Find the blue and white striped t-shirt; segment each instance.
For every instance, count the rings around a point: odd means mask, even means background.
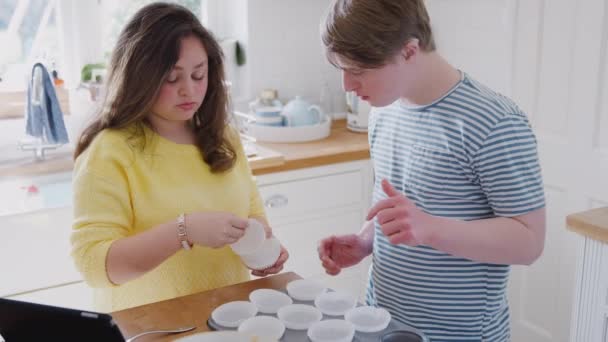
[[[430,105],[411,108],[398,101],[386,107],[374,109],[370,117],[369,138],[375,172],[374,203],[386,197],[381,187],[381,180],[386,179],[424,211],[432,215],[467,220],[517,216],[544,207],[544,194],[535,138],[525,114],[509,99],[491,90],[463,73],[462,80],[444,96]],[[510,337],[509,316],[506,291],[509,266],[477,262],[453,256],[426,246],[413,247],[391,244],[376,222],[373,259],[367,296],[368,304],[387,308],[394,318],[423,331],[434,341],[508,341]]]

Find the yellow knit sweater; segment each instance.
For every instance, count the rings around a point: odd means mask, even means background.
[[[244,218],[254,216],[265,217],[263,206],[238,136],[234,131],[228,131],[229,138],[237,150],[237,162],[231,170],[225,173],[213,174],[195,146],[176,144],[145,128],[145,145],[142,150],[140,143],[144,140],[133,137],[134,127],[122,130],[106,130],[100,133],[84,153],[80,155],[75,164],[73,184],[74,192],[74,213],[73,232],[71,238],[73,258],[78,269],[88,284],[95,289],[95,308],[102,312],[110,312],[229,285],[248,280],[250,275],[238,257],[228,246],[218,249],[196,246],[190,251],[181,250],[141,277],[117,286],[110,282],[106,269],[106,259],[110,245],[116,240],[142,232],[159,224],[177,219],[178,214],[199,211],[227,211]]]

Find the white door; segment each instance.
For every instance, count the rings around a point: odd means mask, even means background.
[[[514,268],[511,286],[513,341],[568,341],[572,314],[572,305],[578,238],[565,229],[565,216],[574,212],[608,204],[608,54],[608,11],[604,0],[551,0],[547,1],[519,1],[515,20],[517,29],[514,40],[513,95],[528,113],[532,113],[532,120],[539,142],[539,150],[545,183],[548,217],[546,248],[543,257],[531,267]]]
[[[539,142],[539,150],[545,185],[548,217],[546,246],[542,257],[530,267],[513,267],[509,288],[513,342],[565,342],[569,339],[578,238],[565,228],[565,218],[568,214],[608,204],[608,9],[605,0],[428,0],[429,8],[437,36],[438,49],[456,66],[470,73],[476,78],[511,97],[529,114]]]

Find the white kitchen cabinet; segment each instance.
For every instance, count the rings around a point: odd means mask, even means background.
[[[80,280],[81,276],[76,270],[70,254],[71,249],[69,240],[71,231],[72,211],[70,207],[62,207],[35,211],[24,214],[7,215],[0,217],[0,242],[2,246],[0,250],[0,269],[3,273],[0,277],[0,296],[6,296],[43,289]]]
[[[306,278],[317,278],[333,288],[348,291],[361,297],[365,288],[369,263],[369,258],[360,264],[346,270],[334,277],[325,274],[318,257],[317,248],[319,240],[328,236],[355,233],[359,231],[369,208],[373,179],[369,160],[365,160],[265,175],[258,177],[258,186],[265,205],[268,218],[275,235],[289,251],[290,257],[285,266],[285,271],[293,271]]]
[[[88,311],[95,311],[94,302],[94,290],[82,281],[77,281],[77,282],[59,285],[48,288],[39,289],[31,292],[15,295],[8,297],[11,299],[42,304],[58,306]]]
[[[577,269],[572,328],[570,342],[586,341],[597,341],[608,342],[608,244],[589,237],[580,237],[580,245]]]

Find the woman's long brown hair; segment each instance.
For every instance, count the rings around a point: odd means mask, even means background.
[[[112,55],[108,75],[105,98],[93,122],[84,129],[78,140],[74,155],[75,159],[86,150],[97,135],[104,129],[119,129],[134,126],[139,128],[136,134],[143,135],[143,127],[162,85],[179,58],[180,42],[185,37],[194,36],[200,39],[208,55],[208,88],[203,103],[194,115],[191,123],[196,137],[196,144],[201,152],[203,159],[210,167],[213,172],[222,172],[230,169],[236,161],[236,152],[225,133],[228,117],[228,97],[224,82],[223,52],[211,33],[204,28],[194,14],[178,4],[155,3],[141,8],[131,19],[121,33]]]

